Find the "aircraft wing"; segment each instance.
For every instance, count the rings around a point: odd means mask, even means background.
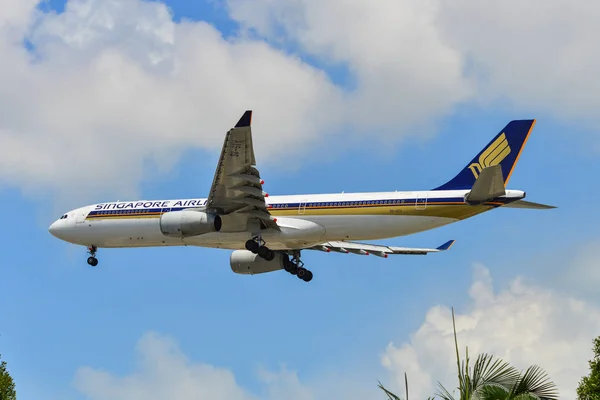
[[[280,230],[274,219],[269,212],[265,200],[268,195],[262,189],[263,182],[257,169],[252,140],[251,127],[252,111],[246,111],[235,126],[227,132],[213,181],[205,207],[210,210],[218,211],[221,216],[226,216],[230,222],[229,226],[234,231],[245,230],[249,221],[259,222],[262,228],[270,228]]]
[[[312,250],[318,250],[328,252],[332,251],[344,253],[351,253],[365,255],[373,254],[374,255],[386,258],[391,254],[416,255],[426,255],[427,253],[434,252],[446,251],[454,244],[455,240],[451,240],[436,248],[417,248],[399,247],[368,244],[345,241],[338,241],[326,242],[310,248]]]

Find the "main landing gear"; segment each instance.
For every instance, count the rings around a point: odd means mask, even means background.
[[[290,274],[295,275],[300,279],[308,282],[312,280],[313,276],[312,272],[304,267],[303,263],[300,259],[300,250],[295,250],[292,255],[292,259],[286,254],[284,254],[283,261],[285,271],[289,272]],[[264,245],[267,244],[259,235],[249,240],[245,244],[245,248],[252,253],[257,254],[262,258],[268,261],[274,260],[275,252]]]
[[[265,246],[266,242],[264,242],[260,236],[257,236],[252,239],[248,240],[245,244],[245,248],[252,253],[257,254],[262,258],[268,261],[274,260],[275,253],[267,247]]]
[[[90,266],[94,267],[98,265],[98,260],[96,257],[97,247],[92,245],[88,247],[88,254],[90,254],[90,257],[88,257],[87,262]]]
[[[308,269],[304,268],[304,263],[300,259],[300,251],[296,249],[293,253],[291,260],[287,255],[283,258],[284,265],[284,269],[291,274],[296,276],[300,279],[306,282],[311,281],[313,277],[313,273]]]

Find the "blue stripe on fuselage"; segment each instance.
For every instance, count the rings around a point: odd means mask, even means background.
[[[274,203],[268,205],[269,209],[278,210],[292,210],[302,208],[314,210],[323,209],[364,208],[388,206],[400,206],[404,205],[408,206],[421,204],[434,205],[464,205],[464,197],[444,198],[424,198],[365,200],[314,202],[309,201],[301,203]],[[130,209],[93,210],[88,214],[87,218],[91,219],[98,218],[124,217],[158,216],[166,212],[179,211],[198,207],[193,205],[188,207],[174,207]],[[487,205],[496,206],[509,203],[518,199],[502,198],[497,198],[486,203]]]

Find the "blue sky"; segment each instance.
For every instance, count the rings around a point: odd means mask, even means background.
[[[450,226],[404,238],[394,238],[382,242],[397,245],[432,247],[451,239],[458,240],[450,252],[425,256],[380,258],[306,252],[304,261],[315,274],[309,285],[283,272],[256,276],[233,275],[228,264],[229,251],[193,248],[99,250],[100,265],[93,270],[85,262],[86,250],[54,239],[46,229],[58,216],[55,195],[20,187],[13,182],[0,186],[0,201],[9,211],[4,213],[5,227],[0,263],[3,269],[3,311],[0,315],[0,351],[17,383],[18,399],[91,399],[75,387],[74,380],[77,369],[87,366],[124,377],[136,370],[135,345],[144,334],[152,331],[174,338],[189,359],[231,370],[238,384],[259,397],[266,397],[267,385],[256,378],[259,367],[278,372],[283,364],[296,373],[301,382],[320,382],[326,378],[349,377],[377,395],[376,380],[393,381],[379,359],[389,342],[405,343],[421,325],[428,310],[437,305],[453,306],[465,314],[471,305],[467,293],[472,283],[473,263],[482,263],[489,269],[497,288],[505,287],[518,276],[598,305],[598,296],[560,285],[555,279],[568,265],[556,265],[552,261],[599,239],[599,228],[589,202],[600,194],[595,181],[599,165],[594,124],[583,124],[579,118],[556,115],[551,108],[500,101],[488,102],[464,101],[445,115],[433,116],[431,130],[389,143],[364,140],[329,159],[305,154],[296,169],[281,168],[275,163],[257,159],[268,193],[280,194],[429,189],[450,179],[511,119],[536,117],[538,121],[513,176],[509,187],[526,191],[530,200],[559,206],[553,211],[499,210]],[[138,180],[140,198],[204,198],[211,183],[219,150],[192,148],[186,150],[166,175]],[[238,24],[230,18],[224,3],[167,1],[177,22],[185,19],[209,21],[226,36],[236,35]],[[344,82],[346,77],[337,65],[325,70],[332,82]],[[315,154],[325,154],[333,139],[325,139],[325,148],[311,141]],[[63,11],[65,2],[51,1],[41,9]],[[315,55],[296,49],[300,58],[316,65]],[[292,158],[294,147],[284,149]],[[220,120],[221,126],[236,123]],[[213,134],[221,138],[224,130]]]

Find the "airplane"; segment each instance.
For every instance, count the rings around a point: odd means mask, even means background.
[[[458,222],[500,207],[535,209],[550,209],[555,207],[523,200],[527,194],[520,190],[506,189],[507,185],[536,120],[512,120],[450,181],[432,190],[269,196],[263,189],[264,182],[257,168],[251,133],[252,110],[248,110],[226,135],[208,198],[122,201],[93,204],[69,211],[50,225],[49,232],[55,237],[73,244],[86,246],[89,254],[87,261],[93,268],[99,263],[96,254],[99,248],[123,248],[169,246],[195,246],[233,250],[230,256],[230,268],[237,274],[257,274],[284,270],[306,282],[312,281],[313,273],[305,267],[300,252],[308,250],[378,256],[386,258],[390,255],[421,255],[449,250],[455,241],[451,240],[435,248],[409,248],[362,242],[409,235]]]

